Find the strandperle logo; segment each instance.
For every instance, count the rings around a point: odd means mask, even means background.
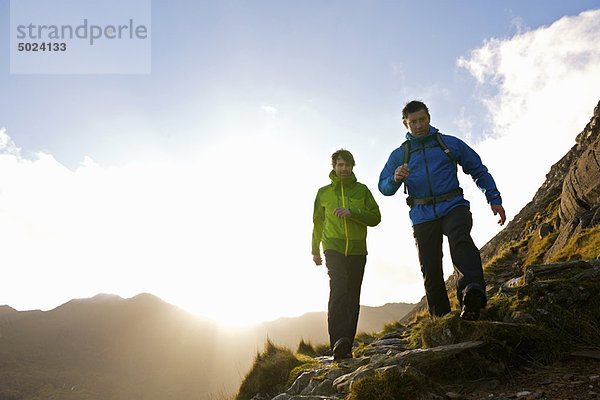
[[[151,43],[152,39],[151,18],[151,0],[10,0],[10,74],[151,74]]]
[[[17,39],[34,40],[69,40],[78,39],[87,40],[90,45],[94,45],[95,41],[102,40],[123,40],[146,39],[148,36],[148,29],[146,25],[140,24],[136,24],[133,19],[129,19],[126,24],[110,25],[112,24],[102,25],[89,24],[88,19],[84,19],[81,24],[74,26],[69,24],[65,25],[43,25],[31,23],[27,25],[19,25],[16,27],[17,33],[16,35]]]

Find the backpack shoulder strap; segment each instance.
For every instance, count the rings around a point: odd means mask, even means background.
[[[410,159],[411,150],[411,146],[410,139],[409,141],[408,139],[403,142],[401,146],[403,150],[403,158],[402,165],[408,165],[408,163]],[[406,182],[404,182],[404,193],[406,194],[408,193],[406,185]]]
[[[409,159],[410,161],[411,145],[410,140],[407,140],[403,142],[401,146],[403,150],[403,160],[402,164],[407,166]]]
[[[454,165],[456,169],[457,166],[457,162],[451,151],[447,145],[444,141],[442,137],[442,135],[438,130],[435,135],[437,141],[439,145],[450,160]]]

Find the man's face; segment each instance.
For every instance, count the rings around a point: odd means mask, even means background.
[[[334,170],[337,177],[347,177],[351,176],[353,168],[353,167],[350,162],[345,161],[342,157],[338,157],[334,166]]]
[[[428,113],[424,110],[420,110],[413,113],[409,113],[406,119],[402,120],[405,126],[413,137],[419,137],[424,136],[429,133],[430,125],[430,117]]]

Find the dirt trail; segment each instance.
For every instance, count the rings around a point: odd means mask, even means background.
[[[567,359],[548,366],[540,365],[524,367],[515,372],[502,382],[498,381],[491,381],[473,382],[469,386],[457,387],[447,387],[449,399],[461,400],[490,399],[497,400],[520,399],[528,400],[532,399],[553,400],[577,400],[600,399],[600,360],[586,357],[571,357]]]

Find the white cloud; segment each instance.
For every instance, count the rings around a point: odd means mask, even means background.
[[[467,69],[475,78],[479,85],[480,95],[489,112],[492,124],[489,131],[489,137],[476,147],[496,179],[510,214],[514,215],[527,203],[544,180],[550,166],[559,160],[572,146],[575,138],[589,120],[600,96],[600,10],[586,11],[575,17],[564,17],[550,25],[506,39],[487,39],[481,48],[475,49],[468,58],[459,58],[458,65]]]
[[[261,110],[274,117],[277,113],[278,111],[276,107],[267,105],[263,105],[262,107],[261,105]]]
[[[471,142],[473,135],[473,117],[467,114],[465,108],[461,107],[459,114],[454,120],[454,122],[460,131],[467,141],[467,142]]]
[[[19,157],[20,155],[20,149],[16,147],[14,143],[11,139],[6,133],[6,128],[0,128],[0,152],[6,153],[8,154],[12,154]]]
[[[1,131],[0,137],[0,235],[3,275],[0,281],[0,304],[7,303],[19,309],[50,308],[76,297],[92,296],[102,291],[127,296],[149,291],[168,301],[200,314],[241,323],[278,317],[322,308],[326,304],[327,280],[319,270],[310,265],[310,207],[298,208],[296,203],[311,205],[315,182],[305,182],[312,173],[302,160],[289,164],[288,156],[293,151],[273,136],[233,137],[209,149],[196,160],[186,164],[162,162],[126,165],[118,168],[103,168],[87,156],[76,171],[69,171],[49,154],[39,152],[31,159],[21,158],[6,131]],[[298,302],[308,284],[319,287],[324,296],[312,296],[309,301]],[[281,300],[273,304],[273,296],[281,296]]]
[[[528,30],[528,29],[523,18],[519,16],[515,16],[511,21],[512,25],[515,27],[517,34],[521,34]]]

